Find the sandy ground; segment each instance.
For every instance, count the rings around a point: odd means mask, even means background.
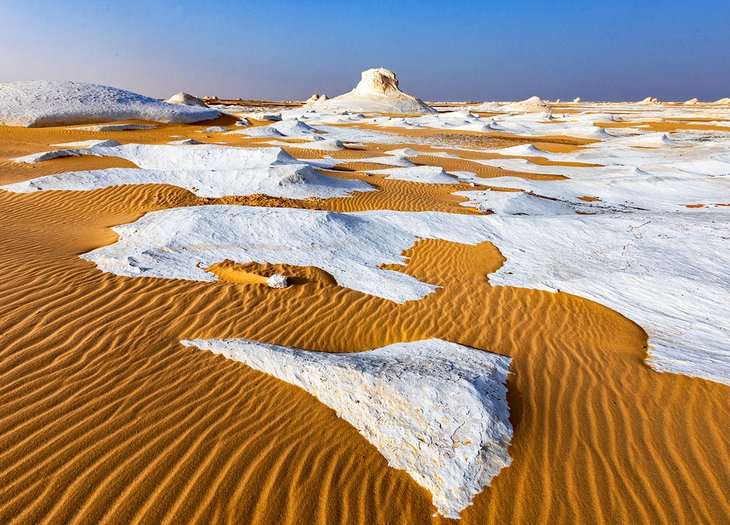
[[[344,352],[370,349],[397,342],[437,337],[513,357],[508,389],[514,438],[509,450],[514,461],[464,510],[460,524],[646,523],[727,523],[730,518],[730,388],[710,381],[651,371],[645,363],[647,335],[635,323],[596,303],[570,295],[490,285],[485,275],[501,266],[503,258],[493,245],[466,246],[442,241],[422,241],[409,251],[410,263],[397,269],[444,287],[424,299],[400,305],[337,286],[331,276],[318,269],[222,262],[215,270],[225,281],[209,283],[121,277],[101,272],[78,255],[116,241],[111,226],[129,222],[152,210],[213,202],[175,187],[146,185],[82,192],[0,193],[0,239],[3,267],[0,283],[0,523],[22,523],[329,523],[396,524],[451,523],[433,515],[430,495],[403,472],[389,468],[380,453],[331,410],[297,388],[235,362],[178,344],[181,339],[241,337],[306,349]],[[163,143],[178,135],[213,141],[221,136],[194,133],[212,123],[137,131],[94,133],[59,128],[37,129],[0,128],[0,184],[63,171],[131,165],[119,159],[78,157],[25,165],[9,162],[9,158],[49,149],[50,144],[106,137],[126,142]],[[299,201],[257,196],[218,200],[250,205],[300,206],[345,211],[372,209],[427,210],[474,213],[449,193],[459,188],[402,182],[364,175],[357,159],[378,156],[382,146],[333,153],[353,160],[330,173],[369,181],[379,190],[346,199]],[[293,276],[291,288],[276,291],[254,281],[277,270]],[[472,170],[475,163],[423,155],[415,162]],[[238,137],[238,145],[257,145],[260,141]],[[485,187],[493,169],[481,165]],[[322,153],[289,149],[299,157]]]

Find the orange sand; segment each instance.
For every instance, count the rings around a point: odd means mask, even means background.
[[[430,495],[404,473],[388,467],[382,456],[349,425],[304,391],[224,358],[179,345],[180,338],[242,337],[314,350],[360,351],[396,342],[438,337],[513,357],[508,389],[515,436],[509,451],[514,460],[462,514],[461,524],[655,523],[727,523],[730,518],[730,402],[730,387],[698,379],[654,372],[644,364],[646,335],[638,326],[605,307],[571,295],[491,286],[485,276],[504,262],[498,250],[488,243],[473,247],[440,241],[422,241],[409,251],[409,265],[397,269],[444,287],[422,300],[400,305],[336,286],[329,274],[317,269],[220,262],[218,269],[264,276],[283,269],[292,277],[292,287],[275,291],[261,284],[213,283],[121,277],[103,273],[77,255],[116,240],[109,227],[131,221],[151,210],[209,202],[176,187],[147,185],[82,192],[54,192],[19,195],[0,192],[0,240],[4,262],[0,290],[0,523],[113,523],[324,523],[401,524],[452,523],[433,515]],[[0,128],[0,183],[6,183],[66,169],[101,167],[115,159],[56,159],[32,168],[5,161],[9,157],[45,150],[48,144],[103,136],[130,142],[166,142],[171,135],[191,135],[202,126],[167,126],[157,130],[103,134],[51,129],[33,130]],[[348,199],[308,202],[256,197],[230,199],[241,204],[296,205],[329,209],[439,209],[471,213],[445,192],[456,190],[374,178],[344,170],[339,175],[375,182],[380,191]]]

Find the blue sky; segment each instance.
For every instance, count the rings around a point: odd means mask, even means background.
[[[693,2],[672,0],[530,1],[346,1],[172,1],[0,0],[0,82],[25,79],[70,79],[113,85],[155,96],[168,96],[178,91],[225,97],[302,99],[317,91],[333,95],[352,89],[363,69],[382,66],[396,71],[403,89],[424,99],[471,100],[518,99],[533,95],[549,98],[607,100],[639,99],[649,95],[670,101],[696,97],[706,101],[730,96],[730,0]]]

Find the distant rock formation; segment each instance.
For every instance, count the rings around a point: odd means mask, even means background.
[[[62,81],[41,81],[23,81],[0,84],[0,125],[31,127],[96,123],[126,120],[142,120],[173,123],[189,123],[217,118],[221,114],[214,109],[171,104],[132,92],[112,87],[80,82]]]
[[[192,95],[186,93],[180,92],[167,99],[166,102],[174,104],[193,106],[200,107],[208,107],[206,103],[201,99]]]
[[[501,107],[501,110],[509,112],[522,112],[526,113],[550,111],[550,107],[547,101],[545,101],[536,96],[534,96],[527,99],[520,101],[507,104]]]
[[[730,105],[730,97],[726,97],[718,100],[712,103],[712,105]]]
[[[319,94],[315,93],[308,99],[304,102],[304,105],[310,106],[330,99],[329,98],[326,94]]]
[[[693,98],[684,102],[685,105],[694,105],[699,103],[699,101],[697,98]]]
[[[646,97],[646,98],[639,102],[639,104],[646,105],[652,105],[659,104],[659,102],[657,98],[653,97]]]
[[[382,68],[365,70],[360,81],[352,91],[328,100],[321,97],[316,103],[318,108],[337,111],[375,112],[382,113],[415,114],[432,113],[436,111],[416,97],[403,92],[399,88],[399,82],[396,76],[392,71]]]

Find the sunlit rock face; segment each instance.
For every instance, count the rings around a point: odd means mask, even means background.
[[[432,113],[436,111],[424,103],[419,99],[400,90],[396,74],[386,68],[375,68],[364,71],[360,81],[352,91],[328,100],[319,100],[315,106],[319,109],[341,111],[372,112],[386,113],[415,114]]]
[[[241,339],[214,340],[189,340],[182,343],[220,354],[302,388],[336,411],[337,415],[352,424],[387,460],[391,467],[404,470],[419,484],[430,491],[438,513],[455,519],[498,473],[512,461],[506,450],[512,437],[505,383],[511,359],[484,351],[437,339],[394,344],[367,352],[338,354],[306,351]]]

